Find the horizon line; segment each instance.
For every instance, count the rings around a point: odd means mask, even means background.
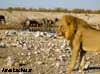
[[[70,8],[58,7],[52,7],[54,8],[50,7],[29,7],[17,6],[9,6],[7,7],[0,7],[0,9],[7,9],[11,7],[12,8],[22,8],[31,9],[29,8],[36,9],[42,8],[47,9],[54,9],[59,8],[71,10],[75,9],[79,9],[90,10],[100,10],[100,9],[96,9],[88,8]]]

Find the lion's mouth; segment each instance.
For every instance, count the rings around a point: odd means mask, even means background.
[[[62,33],[61,32],[57,32],[57,36],[62,36]]]

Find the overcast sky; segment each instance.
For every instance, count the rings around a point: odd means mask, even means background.
[[[97,10],[95,9],[100,9],[100,0],[0,0],[0,8],[15,7],[20,7],[35,8],[53,8],[60,7],[70,9],[79,8],[90,9]]]

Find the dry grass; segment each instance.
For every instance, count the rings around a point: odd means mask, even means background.
[[[30,26],[24,27],[23,25],[19,25],[18,23],[18,25],[10,24],[9,25],[3,24],[4,25],[0,25],[0,30],[8,30],[15,29],[13,30],[23,29],[28,28],[26,29],[37,31],[50,31],[54,32],[55,31],[55,27],[28,27]]]
[[[4,30],[7,29],[5,30],[10,29],[23,29],[23,26],[21,25],[15,25],[11,24],[7,25],[6,24],[2,24],[1,26],[0,24],[0,30]]]

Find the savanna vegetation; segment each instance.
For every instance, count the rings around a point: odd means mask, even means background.
[[[49,9],[45,8],[29,8],[15,7],[9,7],[5,9],[1,8],[0,10],[6,10],[10,12],[15,11],[30,11],[43,12],[62,12],[75,13],[82,13],[95,14],[100,14],[100,10],[96,10],[86,9],[74,9],[70,10],[63,8],[56,8],[52,9],[48,8]]]

